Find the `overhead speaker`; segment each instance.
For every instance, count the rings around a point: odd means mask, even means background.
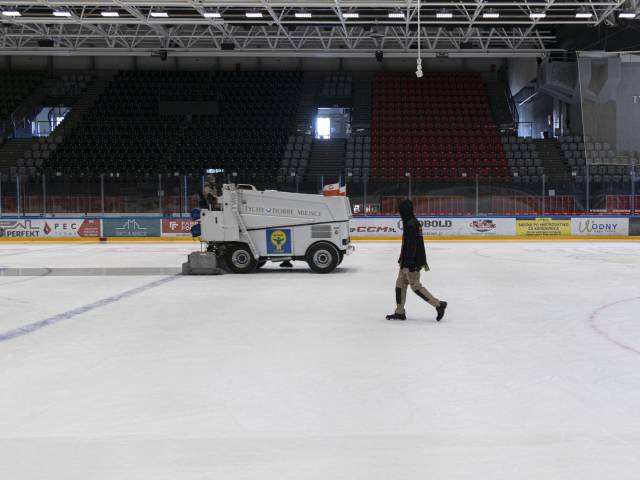
[[[229,51],[235,49],[235,44],[232,42],[222,42],[221,45],[221,50]]]
[[[54,47],[54,41],[50,39],[41,39],[37,41],[38,47],[47,47],[49,48]]]

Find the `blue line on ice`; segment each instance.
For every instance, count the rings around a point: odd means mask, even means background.
[[[1,333],[0,334],[0,342],[2,342],[26,335],[40,329],[80,315],[101,307],[112,304],[177,279],[181,275],[173,275],[175,276],[166,277],[123,292],[112,296],[101,299],[89,304],[84,305],[68,311],[60,313],[50,317]]]

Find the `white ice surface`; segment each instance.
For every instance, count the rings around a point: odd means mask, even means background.
[[[0,479],[24,480],[340,479],[387,480],[406,479],[640,479],[640,243],[435,243],[427,246],[432,271],[423,275],[423,284],[450,304],[445,321],[436,324],[433,309],[409,292],[406,322],[386,322],[383,316],[393,310],[398,243],[361,244],[333,275],[311,274],[302,263],[291,272],[274,266],[249,276],[181,277],[119,299],[118,295],[167,276],[104,275],[116,267],[178,267],[195,245],[178,244],[54,245],[0,245],[0,336],[12,330],[92,304],[92,309],[16,338],[0,341]],[[40,276],[1,276],[16,268],[43,269]],[[78,268],[76,276],[66,276],[65,268]]]

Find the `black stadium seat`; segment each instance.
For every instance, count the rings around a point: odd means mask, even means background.
[[[70,174],[82,173],[92,175],[119,173],[202,173],[205,168],[222,168],[229,173],[237,173],[237,180],[263,184],[276,178],[290,129],[293,123],[302,84],[302,74],[298,72],[188,72],[126,71],[117,75],[73,134],[67,137],[45,165],[48,170]],[[219,110],[217,115],[160,115],[159,101],[217,101]]]

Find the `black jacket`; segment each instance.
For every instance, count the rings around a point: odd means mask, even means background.
[[[413,210],[413,205],[411,201],[405,200],[399,206],[399,212],[402,219],[403,227],[402,247],[399,260],[400,268],[408,268],[411,270],[419,270],[427,264],[421,224],[415,216]]]

